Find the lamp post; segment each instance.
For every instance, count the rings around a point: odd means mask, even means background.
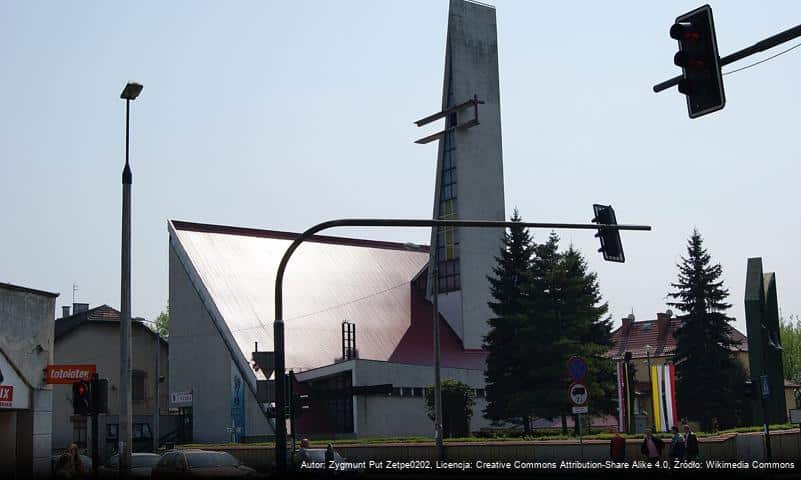
[[[654,401],[653,401],[655,392],[653,390],[653,382],[651,370],[650,353],[652,348],[649,344],[645,345],[646,357],[647,355],[646,361],[648,372],[649,385],[648,390],[650,393],[650,401],[651,405],[649,406],[651,411],[651,428],[652,432],[655,432],[655,418],[656,412],[654,408]]]
[[[438,260],[439,230],[435,224],[432,226],[434,241],[431,247],[433,250],[430,260],[430,271],[432,299],[433,321],[434,375],[434,412],[435,442],[438,460],[444,461],[445,457],[444,453],[443,434],[442,403],[441,368],[440,328],[438,307],[439,283]]]
[[[121,284],[120,347],[119,413],[118,434],[119,471],[123,478],[127,476],[131,462],[131,311],[131,196],[132,174],[129,162],[130,102],[138,97],[143,87],[136,83],[127,83],[120,96],[126,103],[125,163],[122,176],[123,197],[122,212]]]

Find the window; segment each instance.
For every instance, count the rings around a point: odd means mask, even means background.
[[[133,370],[132,375],[131,389],[132,401],[135,402],[143,402],[145,398],[145,383],[146,373],[141,370]]]
[[[73,424],[73,441],[77,444],[79,448],[87,448],[87,417],[75,415],[70,418]]]
[[[437,286],[439,293],[460,290],[459,261],[459,240],[458,229],[451,227],[443,227],[437,229],[436,247],[438,276],[439,280]],[[453,132],[445,132],[444,141],[438,212],[438,219],[457,219],[456,190],[456,173],[454,153],[455,145],[453,138]]]

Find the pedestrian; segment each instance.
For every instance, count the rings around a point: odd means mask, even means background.
[[[673,435],[671,440],[670,457],[671,460],[680,460],[684,459],[685,453],[685,442],[683,436],[679,432],[678,427],[674,425],[671,429]]]
[[[334,462],[335,458],[333,445],[330,443],[328,443],[325,453],[325,468],[328,470],[333,470],[335,467]]]
[[[654,437],[650,428],[645,429],[645,434],[641,448],[641,453],[646,456],[649,461],[657,461],[661,459],[662,451],[664,447],[664,443],[661,439]]]
[[[611,433],[615,433],[610,443],[610,460],[617,462],[621,462],[625,461],[625,453],[626,441],[620,434],[616,427],[611,427]]]
[[[304,466],[303,464],[310,461],[310,456],[308,451],[307,451],[310,447],[310,443],[307,438],[303,438],[300,443],[300,448],[295,452],[294,461],[296,468],[302,469]]]
[[[685,457],[689,460],[696,460],[699,455],[699,448],[698,441],[696,435],[692,431],[688,423],[683,424],[684,433],[685,453]]]
[[[80,457],[78,447],[76,443],[71,443],[68,447],[67,452],[60,457],[56,464],[55,471],[56,478],[63,478],[70,479],[82,477],[85,473],[82,461]]]

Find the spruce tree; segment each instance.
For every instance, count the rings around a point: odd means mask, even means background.
[[[490,330],[484,341],[484,348],[488,351],[487,368],[485,372],[487,405],[483,412],[487,418],[496,421],[504,421],[522,424],[527,433],[530,427],[528,407],[524,406],[515,398],[520,390],[520,378],[524,374],[527,362],[519,337],[524,317],[526,284],[534,249],[534,244],[527,230],[521,226],[514,226],[505,234],[500,254],[496,259],[497,264],[493,269],[493,276],[488,277],[491,293],[494,301],[488,303],[495,316],[489,320]],[[523,221],[516,208],[510,221],[517,222]]]
[[[521,389],[516,396],[517,400],[535,416],[550,419],[564,416],[567,400],[567,382],[566,361],[577,343],[568,337],[570,332],[563,318],[564,312],[563,305],[566,274],[565,265],[558,250],[559,237],[552,232],[547,242],[536,245],[534,258],[528,274],[527,293],[523,299],[526,305],[525,318],[518,341],[525,352],[527,359],[527,369],[520,379]]]
[[[713,418],[717,418],[721,427],[734,427],[743,414],[739,394],[740,386],[731,380],[744,378],[742,368],[733,357],[730,318],[723,313],[732,306],[725,301],[729,294],[721,279],[722,271],[720,264],[711,264],[711,257],[703,245],[701,234],[695,229],[687,244],[687,254],[677,266],[679,270],[678,281],[670,285],[677,290],[667,295],[676,301],[667,304],[687,314],[681,317],[681,324],[674,334],[677,342],[674,358],[677,378],[676,394],[679,417],[697,420],[703,430],[711,430]]]

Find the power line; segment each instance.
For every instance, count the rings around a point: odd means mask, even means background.
[[[801,46],[801,43],[799,43],[787,49],[776,54],[761,60],[740,68],[723,73],[722,75],[727,75],[741,71],[755,66],[775,58],[788,52],[800,46]]]

